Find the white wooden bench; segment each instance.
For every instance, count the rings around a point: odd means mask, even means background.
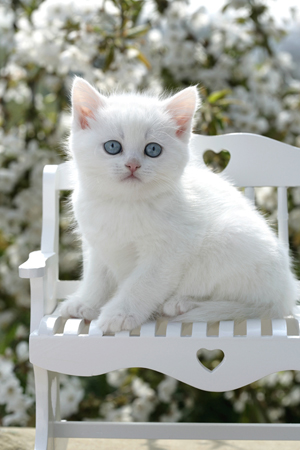
[[[93,320],[89,325],[80,319],[64,319],[58,314],[57,301],[76,290],[78,281],[58,281],[58,235],[59,191],[72,189],[71,164],[65,163],[58,166],[46,166],[44,170],[43,189],[43,221],[41,251],[31,253],[27,262],[20,266],[20,276],[31,280],[31,315],[30,360],[34,366],[36,389],[36,450],[65,449],[68,437],[96,438],[197,439],[269,439],[300,440],[300,424],[198,424],[75,422],[61,421],[59,411],[59,373],[80,376],[93,376],[121,368],[140,367],[156,370],[200,389],[211,391],[224,391],[238,388],[274,372],[286,370],[300,370],[300,335],[299,330],[300,312],[296,306],[294,317],[280,320],[248,320],[239,325],[231,321],[224,321],[217,324],[195,323],[189,326],[170,322],[163,333],[155,322],[145,324],[133,335],[128,332],[117,333],[113,336],[103,336]],[[193,135],[192,144],[201,157],[208,148],[218,152],[223,149],[230,151],[231,159],[224,172],[238,187],[245,187],[245,195],[254,201],[255,195],[254,186],[276,186],[278,190],[278,224],[279,236],[288,246],[288,224],[287,187],[300,185],[300,149],[260,136],[240,133],[213,137]],[[212,371],[203,366],[197,356],[201,349],[221,349],[225,356],[221,363]]]

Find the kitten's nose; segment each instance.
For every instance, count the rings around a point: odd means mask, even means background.
[[[141,167],[141,166],[138,161],[134,160],[128,162],[126,162],[128,163],[124,165],[127,167],[128,167],[132,174],[139,168]]]

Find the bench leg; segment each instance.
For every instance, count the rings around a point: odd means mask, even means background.
[[[51,372],[36,366],[34,366],[34,370],[36,394],[36,427],[35,450],[66,450],[68,441],[68,439],[62,438],[55,438],[53,430],[53,421],[60,421],[59,394],[59,374]]]

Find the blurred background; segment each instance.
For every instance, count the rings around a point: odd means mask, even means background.
[[[33,369],[28,361],[29,308],[29,282],[18,278],[18,266],[27,259],[29,252],[40,248],[42,171],[45,164],[56,164],[65,161],[63,149],[70,123],[69,91],[74,75],[82,76],[104,93],[114,91],[150,90],[157,94],[197,84],[203,101],[194,132],[211,135],[232,132],[249,132],[261,134],[300,147],[300,16],[296,0],[221,0],[210,2],[157,0],[153,1],[127,0],[1,0],[0,9],[0,421],[3,426],[35,426]],[[62,417],[77,420],[92,418],[96,420],[147,421],[300,422],[300,373],[289,371],[271,375],[255,383],[232,392],[210,393],[197,390],[164,375],[145,369],[128,369],[93,378],[61,377]],[[64,201],[70,193],[66,192],[62,196],[60,275],[62,279],[78,278],[80,270],[80,251],[69,229],[70,220],[64,208]],[[290,243],[295,262],[295,270],[300,276],[300,189],[289,189]],[[276,212],[276,191],[266,186],[256,191],[257,205],[275,226]],[[217,155],[207,152],[206,161],[214,170],[222,170],[230,158],[226,152]],[[209,354],[207,361],[212,367],[218,363],[218,354]]]

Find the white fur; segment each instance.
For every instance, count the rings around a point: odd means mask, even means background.
[[[77,293],[63,303],[62,312],[64,316],[84,317],[89,320],[98,318],[99,327],[104,331],[130,330],[159,315],[165,315],[179,321],[219,320],[261,317],[279,318],[290,314],[297,298],[297,283],[291,271],[288,252],[253,206],[229,183],[205,167],[191,162],[188,145],[193,117],[198,101],[196,88],[187,88],[175,96],[164,100],[136,94],[113,95],[107,98],[98,93],[84,80],[76,78],[73,87],[73,120],[70,141],[70,151],[76,167],[77,183],[72,200],[74,212],[83,241],[84,255],[84,268],[83,279]],[[104,152],[103,143],[113,139],[122,143],[123,153],[112,156]],[[158,142],[164,150],[158,158],[150,158],[143,153],[148,142]],[[128,165],[133,160],[141,166],[135,172],[137,179],[126,179],[130,173]]]

